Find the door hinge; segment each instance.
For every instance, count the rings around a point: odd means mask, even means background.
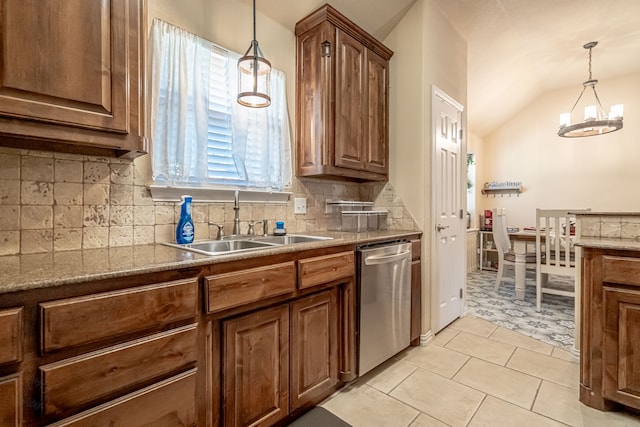
[[[460,218],[461,219],[463,219],[463,211],[461,208],[459,212]]]
[[[462,300],[463,296],[463,290],[464,289],[460,288],[460,297]]]
[[[459,131],[459,137],[461,141],[463,138],[463,131],[461,128]]]

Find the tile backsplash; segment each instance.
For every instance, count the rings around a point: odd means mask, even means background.
[[[4,148],[0,148],[0,255],[33,253],[165,242],[174,240],[175,225],[179,215],[179,204],[170,202],[154,202],[147,186],[151,180],[147,155],[133,161],[120,159]],[[244,233],[249,220],[268,220],[272,231],[275,220],[284,220],[289,233],[327,230],[325,201],[341,199],[374,201],[376,208],[389,210],[388,229],[415,229],[416,225],[390,183],[359,184],[307,179],[294,179],[291,198],[287,204],[241,203],[240,217]],[[232,203],[194,203],[192,215],[198,240],[214,237],[217,229],[209,223],[223,223],[227,234],[232,230],[234,212]],[[307,197],[307,214],[294,214],[293,197]]]
[[[614,214],[592,215],[582,215],[578,216],[581,228],[581,236],[588,237],[615,238],[631,239],[640,237],[640,216],[636,215],[626,215],[622,213],[618,215]]]

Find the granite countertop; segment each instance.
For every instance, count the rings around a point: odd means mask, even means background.
[[[640,239],[622,238],[588,237],[580,237],[573,243],[577,246],[601,249],[630,250],[640,250]]]
[[[329,232],[301,233],[307,235],[322,235],[334,239],[305,243],[299,243],[233,254],[212,256],[202,255],[159,244],[132,246],[20,255],[0,256],[0,293],[15,292],[118,277],[200,266],[221,262],[245,259],[252,257],[270,255],[347,244],[364,244],[377,241],[397,239],[422,233],[417,230],[390,230],[383,231],[356,233]]]
[[[621,217],[636,216],[640,216],[640,212],[609,212],[587,211],[579,211],[581,212],[576,212],[574,213],[578,216],[612,216]]]

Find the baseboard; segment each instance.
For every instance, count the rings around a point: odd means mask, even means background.
[[[429,331],[425,333],[420,335],[420,346],[427,346],[428,343],[433,340],[434,335],[433,335],[432,331]]]

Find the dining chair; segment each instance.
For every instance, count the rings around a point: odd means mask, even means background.
[[[492,231],[494,240],[498,254],[498,270],[496,279],[495,290],[498,291],[504,278],[505,267],[509,266],[515,270],[515,254],[512,250],[511,241],[508,234],[506,220],[506,216],[503,209],[493,209],[493,224]],[[536,256],[535,252],[529,252],[525,254],[526,260],[526,268],[535,268],[536,264]]]
[[[540,312],[543,293],[566,296],[575,298],[576,290],[579,286],[579,277],[576,273],[576,262],[580,262],[580,248],[573,245],[575,230],[576,213],[590,211],[590,209],[544,209],[536,208],[536,310]],[[569,288],[554,287],[549,284],[548,277],[550,275],[568,276],[573,279],[573,285]]]

